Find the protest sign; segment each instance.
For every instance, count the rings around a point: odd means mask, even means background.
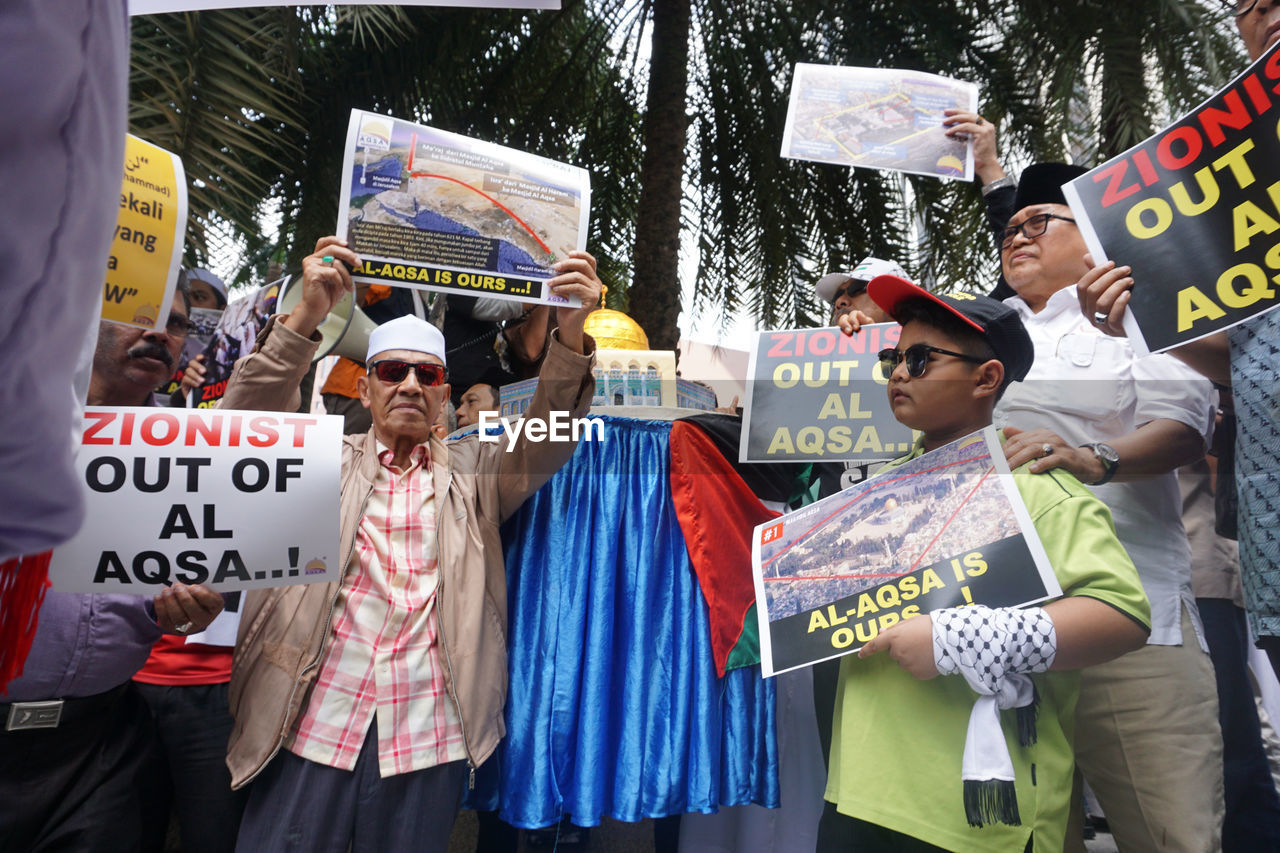
[[[124,170],[117,221],[107,263],[101,315],[103,319],[158,330],[165,326],[177,280],[187,219],[187,195],[183,165],[176,155],[128,134],[126,141]]]
[[[972,142],[947,136],[942,125],[946,108],[976,111],[978,90],[974,84],[925,73],[892,69],[845,67],[796,63],[782,145],[782,157],[903,172],[943,178],[973,179]]]
[[[357,281],[546,304],[569,305],[568,299],[553,295],[545,282],[556,274],[551,265],[586,246],[591,182],[585,170],[522,152],[377,114],[353,109],[347,134],[337,234],[362,258],[363,266],[352,275]]]
[[[286,2],[282,0],[129,0],[129,15],[138,15],[195,11],[210,9],[280,6],[297,6],[297,2]],[[401,0],[397,5],[509,9],[538,9],[557,10],[561,8],[560,0]],[[343,5],[366,5],[381,4],[385,0],[343,0]]]
[[[799,461],[886,461],[910,451],[914,443],[913,431],[896,421],[886,395],[887,379],[876,356],[880,349],[896,347],[901,328],[895,322],[865,326],[854,336],[845,335],[837,328],[758,332],[750,356],[739,458],[740,462]]]
[[[161,386],[161,394],[172,395],[179,390],[187,365],[198,356],[204,354],[213,339],[224,311],[220,309],[199,308],[194,307],[189,309],[188,316],[191,326],[187,334],[186,340],[173,374],[165,385]]]
[[[54,551],[49,575],[58,591],[154,594],[171,582],[203,583],[221,592],[337,580],[343,568],[338,548],[338,508],[342,421],[339,417],[262,412],[141,407],[87,407],[76,468],[86,485],[87,519],[78,535]]]
[[[203,354],[206,371],[202,385],[188,392],[187,405],[192,408],[213,408],[224,394],[236,361],[251,351],[259,333],[276,311],[278,295],[283,284],[289,280],[287,276],[231,301],[225,310],[220,311],[212,333],[202,347],[185,350],[179,368],[166,386],[162,388],[163,393],[170,394],[178,390],[186,364],[196,354]],[[192,320],[198,327],[197,336],[204,336],[205,321],[197,319],[196,313],[213,309],[192,309]],[[190,345],[192,335],[187,338]]]
[[[1131,267],[1134,281],[1124,327],[1139,353],[1160,352],[1232,326],[1280,304],[1276,283],[1280,281],[1280,148],[1275,107],[1280,100],[1280,46],[1276,45],[1232,82],[1179,121],[1063,188],[1095,263],[1111,260]]]
[[[753,536],[753,568],[764,674],[771,675],[857,651],[880,632],[905,619],[937,609],[976,603],[994,607],[1025,605],[1062,594],[1010,472],[994,428],[989,427],[881,473],[849,489],[757,527]]]

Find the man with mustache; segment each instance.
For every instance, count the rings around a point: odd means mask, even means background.
[[[463,791],[505,734],[507,589],[499,526],[573,454],[573,442],[531,442],[526,432],[509,448],[468,436],[446,445],[430,431],[450,393],[446,339],[440,330],[411,314],[381,324],[371,334],[357,390],[371,417],[372,429],[343,439],[340,508],[338,519],[317,519],[317,525],[338,522],[344,571],[341,581],[254,591],[246,595],[229,695],[235,723],[226,758],[236,789],[251,784],[237,843],[239,851],[393,851],[445,851]],[[317,328],[346,290],[362,261],[344,240],[323,236],[303,263],[303,297],[290,314],[273,317],[251,354],[237,362],[221,405],[242,409],[291,409],[298,404],[297,386],[318,346]],[[593,256],[571,250],[547,285],[557,297],[578,297],[581,307],[560,304],[526,422],[545,421],[554,410],[581,417],[593,398],[594,341],[582,330],[602,291]]]
[[[137,780],[156,771],[153,728],[150,714],[130,678],[144,664],[155,641],[163,634],[183,635],[202,631],[223,608],[222,596],[205,587],[175,583],[154,597],[46,592],[38,617],[38,625],[22,675],[10,683],[0,710],[0,802],[0,850],[67,849],[108,851],[139,848],[145,819]],[[182,277],[165,326],[157,332],[101,320],[88,397],[88,405],[153,405],[154,390],[171,372],[188,327],[186,283]]]
[[[154,391],[172,372],[183,346],[189,325],[184,289],[175,295],[166,325],[162,331],[154,331],[104,320],[100,324],[93,371],[87,401],[87,405],[164,405],[168,401],[152,401]]]

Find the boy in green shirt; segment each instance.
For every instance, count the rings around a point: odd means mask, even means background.
[[[1073,717],[1080,670],[1142,647],[1149,632],[1150,609],[1134,566],[1116,538],[1109,510],[1070,474],[1059,468],[1035,475],[1027,464],[1014,472],[1014,479],[1065,595],[1041,608],[955,608],[911,618],[879,634],[856,655],[843,658],[835,707],[826,810],[819,833],[819,850],[882,851],[1014,852],[1062,850],[1073,783]],[[1009,382],[1024,378],[1035,354],[1017,313],[998,301],[966,294],[939,297],[895,276],[879,276],[868,285],[871,298],[903,326],[897,349],[881,351],[894,417],[923,434],[912,452],[887,468],[991,425],[994,405]],[[850,334],[870,319],[847,315],[841,326]],[[985,725],[979,708],[990,706]]]

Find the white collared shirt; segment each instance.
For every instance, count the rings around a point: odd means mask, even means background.
[[[1090,324],[1081,313],[1074,287],[1065,287],[1052,295],[1041,313],[1035,314],[1019,296],[1004,301],[1019,313],[1035,346],[1035,361],[1025,380],[1011,384],[995,411],[995,425],[1028,429],[1047,428],[1073,445],[1113,441],[1154,420],[1167,417],[1187,425],[1199,432],[1208,448],[1217,398],[1211,383],[1169,355],[1154,355],[1138,359],[1127,339],[1109,337]],[[1149,644],[1181,645],[1179,601],[1187,605],[1201,645],[1207,652],[1191,586],[1191,555],[1181,517],[1181,495],[1174,470],[1164,474],[1090,488],[1111,509],[1118,535],[1137,568],[1152,607],[1152,628]]]

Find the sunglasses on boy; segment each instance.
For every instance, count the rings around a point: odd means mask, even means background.
[[[448,379],[447,369],[442,365],[430,362],[414,363],[401,360],[388,360],[375,361],[369,365],[370,370],[380,381],[391,384],[397,384],[405,380],[411,368],[415,373],[418,384],[425,387],[444,385]]]
[[[919,378],[925,374],[931,354],[949,355],[977,364],[985,363],[985,359],[924,344],[915,344],[902,351],[892,348],[887,348],[879,351],[878,358],[886,375],[890,375],[900,362],[905,361],[909,377]]]

